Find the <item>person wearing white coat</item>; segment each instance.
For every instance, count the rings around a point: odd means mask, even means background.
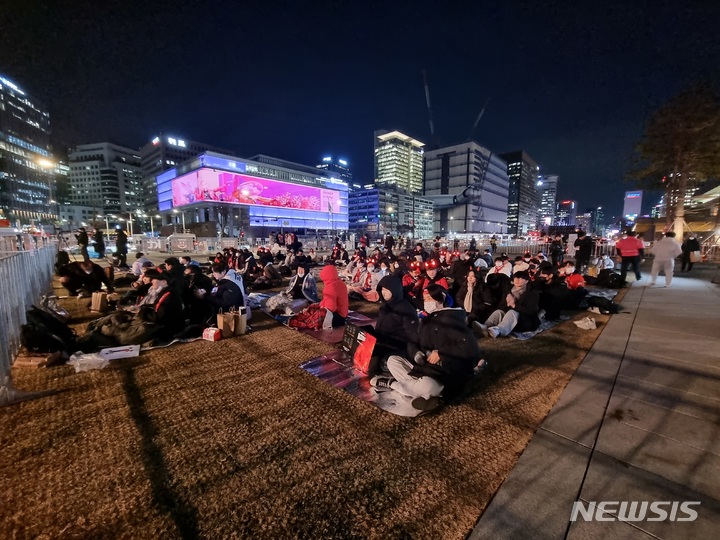
[[[674,259],[682,253],[681,245],[676,241],[674,232],[667,232],[664,238],[654,244],[653,249],[654,260],[652,266],[650,280],[650,286],[654,286],[661,268],[664,272],[665,276],[665,287],[670,287],[673,277],[674,263]]]

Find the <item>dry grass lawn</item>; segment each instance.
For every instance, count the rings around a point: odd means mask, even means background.
[[[434,415],[413,419],[393,416],[326,384],[298,368],[299,363],[328,351],[332,347],[280,325],[257,312],[251,334],[215,343],[201,341],[143,353],[139,358],[115,362],[104,370],[75,374],[71,367],[13,371],[16,387],[29,391],[54,390],[55,394],[1,409],[0,480],[6,498],[0,508],[0,536],[6,538],[375,538],[462,539],[468,534],[607,321],[607,316],[597,315],[598,331],[582,331],[568,321],[528,341],[482,340],[482,348],[492,368],[456,402]],[[83,303],[73,299],[68,304],[75,314],[85,314]]]

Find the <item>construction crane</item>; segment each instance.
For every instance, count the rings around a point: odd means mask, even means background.
[[[439,147],[438,146],[435,135],[433,116],[431,105],[429,86],[427,78],[427,74],[425,70],[422,70],[425,93],[427,107],[429,118],[429,124],[430,128],[431,140],[435,148]]]
[[[473,125],[467,138],[466,142],[470,142],[474,134],[476,128],[485,111],[486,108],[490,100],[491,99],[487,98]]]

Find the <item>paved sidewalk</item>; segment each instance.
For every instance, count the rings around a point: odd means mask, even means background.
[[[613,316],[471,534],[470,539],[538,538],[669,539],[712,538],[720,537],[720,285],[711,284],[717,265],[675,277],[671,288],[665,288],[663,275],[655,287],[646,286],[647,277],[631,286],[622,302],[624,313]],[[621,501],[700,501],[697,521],[649,521],[650,511],[644,520],[634,522],[570,520],[573,503],[579,499],[584,502]],[[661,507],[670,513],[671,504]],[[617,503],[611,516],[617,515]]]

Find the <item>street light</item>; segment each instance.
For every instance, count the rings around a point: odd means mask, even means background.
[[[150,219],[151,232],[151,236],[154,236],[154,224],[153,217],[156,218],[160,219],[162,217],[158,214],[154,215],[156,216],[149,215]]]
[[[133,234],[133,215],[131,211],[129,213],[128,211],[129,219],[127,220],[128,226],[128,231],[131,237]]]
[[[40,168],[45,170],[46,174],[48,174],[48,198],[49,196],[48,204],[55,207],[54,215],[57,217],[59,214],[59,210],[57,206],[57,202],[53,196],[53,181],[57,181],[51,171],[57,167],[57,163],[45,158],[40,158],[35,161]]]
[[[183,235],[185,232],[185,221],[184,212],[181,212],[182,220],[182,229]],[[173,213],[177,214],[180,212],[176,209],[173,209]]]

